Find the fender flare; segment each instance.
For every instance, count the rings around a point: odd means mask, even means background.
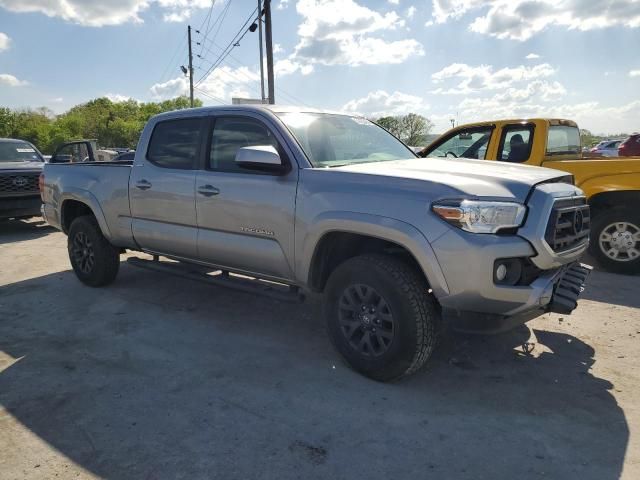
[[[64,225],[64,217],[63,219],[64,205],[65,201],[70,200],[74,200],[82,203],[88,206],[96,219],[103,234],[107,239],[111,240],[111,234],[103,211],[96,197],[90,192],[86,190],[73,187],[71,187],[65,191],[60,200],[60,221],[61,225]]]
[[[307,232],[301,243],[297,257],[296,266],[297,277],[304,283],[308,285],[311,272],[311,266],[318,246],[325,235],[332,232],[338,232],[351,233],[370,236],[395,243],[407,249],[421,268],[428,281],[433,292],[436,297],[445,296],[449,294],[447,283],[437,258],[430,244],[426,238],[416,227],[403,221],[388,217],[362,213],[345,211],[329,211],[316,216],[308,226]]]

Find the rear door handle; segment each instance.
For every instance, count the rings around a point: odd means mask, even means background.
[[[200,186],[197,190],[199,194],[208,197],[220,194],[220,190],[219,189],[211,185],[207,184],[207,185]]]
[[[147,189],[151,188],[152,184],[146,180],[140,180],[135,184],[136,188],[143,190],[147,190]]]

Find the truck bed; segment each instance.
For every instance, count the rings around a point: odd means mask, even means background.
[[[129,178],[133,161],[118,161],[116,162],[87,162],[51,164],[46,164],[44,170],[47,188],[45,195],[53,196],[49,205],[61,205],[65,200],[82,199],[91,199],[91,207],[108,238],[116,244],[135,247],[131,230],[129,199]],[[45,215],[48,222],[64,230],[64,210],[60,215],[55,208],[50,208],[46,205]]]
[[[582,189],[589,196],[605,191],[618,190],[627,190],[628,185],[640,185],[640,157],[626,157],[618,158],[610,157],[594,159],[596,158],[569,160],[559,160],[547,161],[543,162],[544,167],[567,171],[574,175],[576,185]],[[611,181],[607,182],[609,175]]]

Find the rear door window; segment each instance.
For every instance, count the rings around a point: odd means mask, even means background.
[[[164,121],[157,124],[154,129],[147,153],[147,159],[154,164],[162,168],[179,169],[194,169],[198,158],[202,120],[198,118],[189,118]]]
[[[533,125],[508,125],[503,128],[498,154],[498,159],[505,162],[520,163],[526,162],[530,157],[532,147],[533,133]]]

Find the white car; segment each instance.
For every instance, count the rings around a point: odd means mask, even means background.
[[[621,143],[621,140],[605,140],[607,141],[602,141],[590,150],[590,154],[591,153],[599,154],[606,157],[618,157],[618,148]]]

